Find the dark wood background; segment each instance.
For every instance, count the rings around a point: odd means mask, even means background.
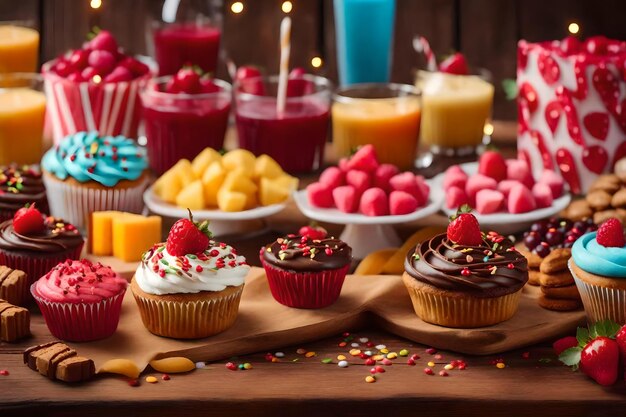
[[[582,37],[600,34],[626,40],[626,25],[622,22],[626,12],[626,1],[620,0],[397,0],[396,27],[392,80],[400,82],[412,82],[415,69],[424,66],[424,60],[412,50],[411,41],[416,33],[427,37],[439,57],[455,50],[464,52],[472,66],[488,68],[493,74],[496,91],[495,119],[515,119],[516,115],[514,103],[506,101],[501,85],[502,78],[514,78],[516,62],[516,41],[522,38],[533,41],[561,38],[566,35],[568,23],[575,21],[580,24]],[[43,62],[70,48],[80,46],[93,24],[111,30],[127,50],[136,53],[146,53],[145,29],[150,15],[160,9],[161,0],[102,0],[102,7],[96,11],[90,8],[90,0],[0,0],[0,20],[31,20],[42,32],[41,58]],[[222,9],[224,34],[223,55],[233,60],[237,65],[254,64],[264,68],[269,72],[276,72],[278,67],[278,36],[282,0],[242,0],[245,6],[243,12],[236,15],[229,10],[233,0],[224,0]],[[312,71],[337,80],[332,0],[293,0],[292,66],[302,66]],[[322,56],[324,64],[320,69],[312,68],[310,62],[313,56]],[[218,77],[228,78],[223,62],[218,71]]]

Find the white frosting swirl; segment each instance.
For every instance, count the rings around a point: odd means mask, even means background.
[[[235,250],[231,246],[221,243],[211,241],[211,246],[201,254],[180,256],[174,256],[168,253],[164,242],[157,244],[143,255],[142,261],[135,274],[135,279],[140,288],[146,293],[156,295],[187,293],[197,293],[201,291],[222,291],[228,286],[237,286],[242,285],[250,269],[244,257],[237,255]]]

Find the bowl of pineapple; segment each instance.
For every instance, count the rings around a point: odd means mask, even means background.
[[[211,229],[214,234],[233,233],[234,222],[259,219],[278,213],[283,209],[290,196],[298,187],[298,179],[285,173],[277,162],[267,155],[254,156],[251,152],[241,149],[232,150],[223,155],[211,148],[206,148],[191,161],[183,159],[159,177],[155,183],[144,192],[144,202],[151,212],[164,216],[178,218],[185,218],[189,208],[197,220],[211,220]]]

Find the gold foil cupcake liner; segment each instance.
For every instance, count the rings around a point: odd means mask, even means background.
[[[192,339],[208,337],[225,331],[233,325],[237,317],[240,300],[243,289],[243,284],[239,290],[223,297],[214,297],[206,300],[186,301],[166,301],[143,297],[132,291],[138,305],[144,326],[152,333],[161,336],[180,339]]]
[[[521,293],[521,289],[513,293],[498,297],[486,298],[480,298],[468,296],[449,296],[442,292],[436,293],[428,292],[409,284],[405,281],[414,278],[405,273],[403,279],[408,290],[416,315],[426,322],[446,327],[465,328],[473,328],[493,325],[510,319],[518,309]]]

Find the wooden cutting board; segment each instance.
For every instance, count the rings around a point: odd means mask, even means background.
[[[387,331],[425,345],[472,355],[489,355],[519,348],[575,332],[575,328],[585,322],[584,311],[560,313],[542,309],[537,304],[538,288],[528,287],[524,289],[518,312],[512,319],[494,326],[475,329],[460,329],[446,328],[425,323],[415,315],[407,292],[399,276],[347,276],[339,302],[327,308],[316,310],[293,309],[280,305],[271,296],[264,272],[261,268],[253,268],[247,278],[237,321],[232,328],[221,334],[209,338],[190,341],[175,340],[152,335],[143,327],[132,293],[127,292],[118,329],[114,335],[106,340],[72,345],[80,354],[94,359],[97,366],[112,358],[127,358],[133,360],[143,369],[152,358],[184,355],[194,361],[212,361],[250,353],[268,351],[309,342],[336,335],[345,331],[375,324]],[[34,332],[47,332],[40,315],[34,315]],[[35,334],[37,340],[50,339],[50,334]],[[123,275],[132,276],[132,269]]]

